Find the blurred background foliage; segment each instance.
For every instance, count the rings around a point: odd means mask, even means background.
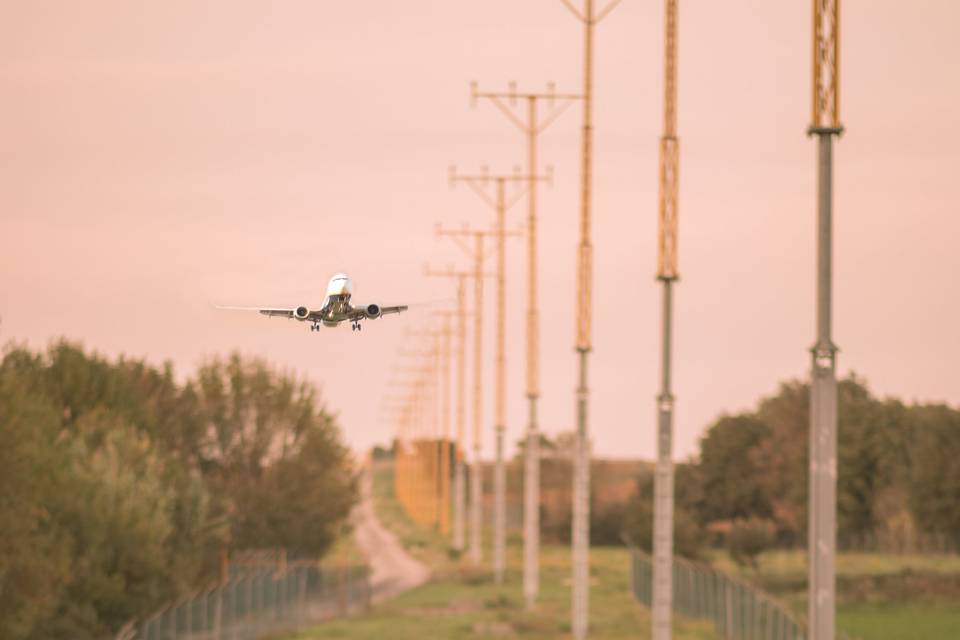
[[[875,398],[863,380],[852,375],[839,383],[838,468],[838,540],[841,550],[893,553],[957,552],[960,547],[960,411],[943,404],[907,404],[894,398]],[[696,457],[675,463],[675,548],[681,556],[704,560],[708,549],[725,548],[744,566],[752,566],[760,553],[771,548],[805,547],[808,481],[809,387],[805,382],[791,381],[781,384],[776,394],[760,399],[754,409],[719,417],[703,432]],[[625,458],[592,460],[590,521],[592,545],[622,545],[624,536],[649,552],[652,532],[653,463]],[[545,542],[568,543],[570,532],[570,432],[541,438],[541,524]],[[519,523],[522,500],[522,452],[525,444],[521,440],[508,470],[508,506],[513,506],[515,523]]]
[[[342,530],[357,493],[352,463],[333,414],[328,411],[315,387],[260,360],[235,355],[206,362],[194,376],[179,384],[169,363],[159,369],[139,360],[102,358],[70,343],[60,342],[39,353],[17,345],[6,348],[0,370],[0,639],[40,638],[81,640],[108,636],[127,622],[217,578],[221,550],[283,547],[296,556],[320,557]]]
[[[838,430],[838,539],[841,549],[893,552],[940,552],[960,549],[960,441],[960,411],[945,405],[907,404],[895,399],[874,397],[862,379],[852,376],[840,382]],[[706,546],[727,546],[734,558],[749,566],[758,553],[769,547],[799,547],[805,545],[808,485],[809,391],[808,384],[795,381],[782,384],[775,395],[761,399],[754,410],[719,417],[701,437],[698,457],[676,465],[676,545],[679,553],[696,559]],[[625,533],[642,547],[649,549],[652,518],[652,469],[642,472],[621,520]]]

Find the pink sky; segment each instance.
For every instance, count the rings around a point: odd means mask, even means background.
[[[342,328],[313,335],[301,324],[212,310],[211,304],[319,304],[328,275],[342,269],[354,277],[357,297],[389,304],[453,297],[451,285],[421,278],[422,264],[461,264],[457,248],[431,234],[435,222],[489,224],[493,216],[467,188],[447,188],[447,165],[509,171],[524,160],[521,136],[489,105],[469,108],[469,80],[494,90],[515,79],[521,88],[580,90],[582,30],[557,0],[282,2],[9,2],[0,7],[0,339],[25,341],[38,348],[61,334],[103,352],[173,360],[184,375],[209,355],[240,349],[306,375],[323,387],[352,444],[362,447],[392,436],[378,409],[406,330],[427,323],[427,310],[370,323],[360,336]],[[810,2],[681,2],[679,27],[680,281],[676,296],[676,455],[691,454],[704,427],[721,412],[746,408],[783,379],[806,374],[813,335],[815,147],[805,135],[810,103]],[[960,404],[960,250],[960,2],[845,0],[842,5],[841,117],[848,130],[836,145],[835,335],[841,372],[856,371],[880,394]],[[662,117],[662,1],[627,0],[598,28],[596,53],[595,308],[591,428],[599,455],[652,457],[658,371],[659,291],[654,281],[658,146]],[[555,185],[541,191],[543,428],[551,434],[571,428],[574,418],[574,291],[580,110],[575,106],[541,138],[541,158],[555,168]],[[524,368],[525,245],[515,240],[508,253],[508,440],[515,441],[525,427]],[[492,375],[492,307],[486,329],[487,374]],[[486,451],[490,452],[492,397],[486,397]],[[523,204],[509,213],[512,226],[522,221]]]

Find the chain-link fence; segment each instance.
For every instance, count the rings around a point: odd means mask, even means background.
[[[722,638],[737,640],[803,640],[806,636],[805,628],[784,606],[769,595],[726,574],[706,566],[675,557],[673,567],[673,610],[678,614],[691,618],[711,620]],[[649,555],[635,548],[631,548],[632,565],[631,588],[637,600],[649,607],[652,603],[653,562]]]
[[[347,616],[364,611],[369,607],[370,597],[369,569],[364,566],[321,567],[313,563],[292,563],[287,567],[230,567],[229,576],[225,582],[194,594],[162,610],[140,623],[131,625],[121,637],[132,640],[254,640],[265,634],[278,632],[335,617]]]

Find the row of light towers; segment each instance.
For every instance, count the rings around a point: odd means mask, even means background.
[[[571,628],[576,640],[588,636],[589,548],[589,503],[588,356],[592,348],[593,251],[592,238],[593,57],[594,29],[621,0],[597,9],[593,0],[585,0],[581,11],[568,0],[560,0],[584,26],[583,88],[580,94],[558,94],[550,84],[546,93],[520,91],[511,83],[507,92],[486,92],[471,84],[471,100],[491,102],[523,135],[526,143],[526,173],[491,175],[485,170],[475,176],[450,170],[450,183],[465,183],[496,212],[492,229],[446,229],[438,225],[436,235],[452,239],[471,258],[472,270],[426,270],[427,275],[456,280],[458,308],[443,315],[443,327],[423,334],[434,342],[428,350],[403,354],[425,359],[425,366],[399,371],[416,374],[403,401],[392,406],[398,418],[396,493],[415,521],[433,525],[448,535],[450,439],[449,416],[451,337],[457,335],[457,428],[453,475],[453,547],[462,550],[466,544],[465,443],[467,281],[473,279],[473,452],[470,467],[469,559],[475,564],[482,562],[482,477],[480,460],[482,429],[482,338],[483,280],[492,276],[496,279],[495,434],[493,561],[495,581],[503,581],[506,526],[504,443],[506,425],[505,280],[505,242],[517,233],[506,228],[506,211],[526,194],[528,208],[526,226],[527,254],[526,393],[529,405],[524,468],[524,517],[523,590],[528,609],[534,606],[539,586],[539,329],[537,255],[537,184],[552,176],[538,173],[537,137],[575,101],[583,106],[575,348],[577,354],[576,433],[573,466],[572,579]],[[809,637],[818,640],[832,640],[834,633],[834,578],[836,486],[836,347],[831,340],[832,138],[842,132],[838,112],[838,0],[813,0],[813,114],[809,134],[819,136],[818,165],[817,341],[812,350],[809,577]],[[671,388],[673,289],[678,279],[677,238],[679,141],[677,134],[677,0],[665,0],[664,117],[660,142],[657,280],[662,286],[661,387],[657,400],[656,459],[654,492],[652,638],[664,640],[671,638],[672,596],[674,476],[672,453],[674,395]],[[510,182],[525,186],[512,198],[506,196]],[[496,254],[495,272],[485,272],[485,259]],[[542,100],[549,103],[545,113],[538,108]],[[450,328],[452,318],[458,319],[456,333]]]
[[[528,209],[526,225],[527,253],[526,391],[529,407],[524,466],[524,594],[528,607],[533,607],[539,587],[539,430],[537,406],[539,395],[539,352],[537,183],[549,180],[551,175],[538,173],[537,137],[576,101],[584,106],[581,144],[580,237],[577,252],[577,314],[575,341],[579,370],[577,393],[577,422],[573,482],[573,552],[572,627],[575,638],[586,638],[587,628],[589,521],[589,459],[587,360],[592,347],[592,154],[593,49],[594,29],[622,0],[614,0],[598,10],[592,0],[585,0],[581,11],[568,0],[560,0],[584,26],[584,72],[582,93],[557,93],[551,84],[546,92],[519,91],[512,83],[506,92],[480,91],[475,83],[471,87],[472,102],[489,101],[516,127],[525,138],[527,162],[525,173],[464,175],[451,168],[450,183],[464,183],[497,213],[493,229],[437,229],[437,235],[453,239],[472,260],[472,271],[428,270],[428,274],[458,279],[458,316],[465,319],[464,294],[467,279],[474,279],[474,390],[469,557],[475,564],[482,560],[482,479],[480,461],[482,426],[482,318],[484,278],[493,275],[496,280],[495,433],[493,560],[495,582],[503,581],[506,526],[504,439],[506,426],[505,277],[505,245],[507,237],[518,234],[506,228],[506,211],[526,194]],[[443,456],[437,420],[427,421],[416,412],[435,386],[422,380],[433,377],[440,367],[413,370],[421,378],[398,409],[400,419],[397,474],[397,487],[409,485],[406,476],[426,477],[417,487],[434,487],[441,497],[445,480],[433,476],[441,468],[432,461]],[[453,547],[464,548],[465,504],[463,427],[458,429],[454,474]],[[432,515],[437,499],[420,495],[412,501],[412,515],[423,512]],[[512,198],[507,198],[507,185],[514,182],[526,187]],[[485,273],[484,262],[492,254],[497,255],[494,274]],[[458,425],[462,424],[463,394],[458,397]],[[459,371],[463,372],[463,333],[461,329]],[[420,460],[419,464],[408,461],[408,449]],[[487,239],[493,240],[493,252],[484,245]],[[420,428],[411,429],[410,422],[419,420]],[[437,349],[419,354],[428,359]],[[442,517],[435,516],[432,522],[442,526]],[[463,373],[459,375],[458,388],[463,389]],[[527,108],[517,112],[518,102]],[[432,436],[425,436],[424,423]],[[539,108],[545,100],[548,109]]]

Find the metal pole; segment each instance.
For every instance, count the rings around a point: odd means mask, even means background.
[[[539,586],[539,440],[537,420],[537,404],[539,396],[539,328],[537,260],[537,182],[542,178],[536,174],[538,135],[558,117],[572,101],[580,99],[580,95],[556,94],[551,83],[546,93],[517,93],[512,82],[508,92],[478,92],[475,82],[472,86],[473,99],[488,98],[525,135],[528,155],[527,181],[528,219],[528,275],[527,342],[527,395],[529,402],[529,414],[524,471],[524,562],[523,585],[527,609],[533,608]],[[557,98],[565,105],[548,113],[542,122],[538,121],[537,102],[542,99],[549,99],[551,106]],[[518,97],[524,98],[527,105],[527,117],[525,121],[503,102],[505,98],[512,104]]]
[[[816,305],[817,339],[811,351],[811,381],[808,552],[808,630],[811,640],[833,640],[835,633],[836,484],[837,478],[837,414],[836,347],[832,339],[832,139],[843,131],[839,121],[839,0],[813,0],[813,87],[812,120],[808,133],[818,137],[817,293]]]
[[[575,447],[572,522],[572,632],[575,640],[583,640],[588,633],[589,579],[589,471],[588,400],[587,372],[588,356],[591,346],[592,285],[591,201],[592,175],[592,68],[594,13],[593,0],[585,0],[584,17],[583,124],[582,129],[580,242],[578,252],[578,287],[577,348],[579,368],[579,384],[577,390],[577,430]]]
[[[836,522],[837,383],[836,378],[836,347],[831,340],[832,218],[832,133],[818,133],[819,161],[818,195],[817,342],[812,350],[811,385],[809,548],[809,617],[811,637],[817,640],[831,640],[834,636]]]
[[[524,502],[524,563],[523,586],[527,609],[533,609],[539,586],[539,509],[540,505],[539,490],[539,439],[537,419],[538,382],[539,328],[537,301],[537,239],[536,194],[537,128],[536,97],[528,95],[528,174],[530,178],[528,189],[528,287],[527,350],[527,393],[529,404],[529,418],[525,457]]]
[[[678,166],[679,142],[676,133],[676,64],[677,0],[665,0],[664,111],[663,134],[660,141],[658,234],[658,262],[657,277],[663,288],[662,304],[661,387],[657,400],[657,458],[654,480],[652,636],[654,640],[670,640],[672,633],[673,591],[673,549],[674,473],[672,458],[672,441],[674,398],[671,388],[671,373],[673,285],[678,276],[677,266]]]
[[[482,560],[482,484],[481,453],[482,411],[482,320],[483,298],[483,234],[477,234],[475,240],[474,307],[474,367],[473,446],[474,452],[471,468],[471,505],[470,557],[474,565],[479,565]]]
[[[505,356],[506,297],[505,284],[505,241],[506,237],[505,222],[506,205],[505,200],[505,180],[499,177],[496,181],[497,237],[497,326],[496,349],[495,419],[496,451],[494,487],[495,492],[494,535],[494,575],[496,584],[502,584],[505,560],[506,510],[505,497],[506,481],[503,455],[505,424],[506,419],[505,402],[506,373]]]
[[[462,551],[464,547],[465,534],[465,470],[464,466],[465,418],[465,378],[466,320],[466,275],[459,275],[457,292],[458,306],[458,316],[457,375],[457,453],[455,462],[454,483],[454,524],[453,545],[456,550]]]
[[[442,366],[443,386],[442,415],[443,432],[442,436],[440,468],[441,484],[440,491],[441,513],[440,525],[442,534],[446,537],[450,531],[450,429],[451,363],[451,330],[449,314],[445,314],[442,335]]]
[[[482,235],[491,235],[497,238],[496,252],[498,256],[497,279],[497,323],[495,379],[495,417],[494,516],[494,573],[498,583],[502,580],[505,540],[505,471],[503,456],[505,421],[505,326],[506,322],[505,279],[505,239],[507,235],[516,235],[505,230],[505,212],[509,206],[505,198],[505,182],[527,180],[524,176],[497,175],[493,177],[496,187],[496,195],[492,200],[482,186],[486,184],[490,177],[485,170],[480,176],[457,175],[455,168],[451,168],[450,183],[466,182],[485,202],[496,210],[497,217],[495,230],[488,232],[474,232],[477,244],[474,253],[476,268],[475,276],[478,280],[483,277],[482,268],[483,254]],[[479,389],[481,348],[478,330],[475,357],[477,369],[477,391],[475,399],[475,440],[477,448],[474,466],[472,496],[474,500],[472,516],[477,527],[477,547],[471,547],[471,554],[479,563],[479,528],[481,524],[481,470],[479,465],[480,401]],[[482,301],[478,295],[475,311],[478,327],[482,317]],[[446,235],[457,235],[454,231]]]
[[[654,534],[653,619],[653,640],[667,640],[671,637],[673,541],[673,489],[672,432],[673,398],[670,389],[671,329],[672,317],[672,280],[663,280],[662,385],[658,401],[658,455],[655,473]]]
[[[572,577],[573,581],[572,596],[572,629],[574,638],[580,640],[586,637],[588,625],[589,563],[589,443],[587,432],[587,350],[580,349],[579,354],[579,384],[577,390],[577,414],[578,430],[574,448],[573,473],[573,496],[572,551],[573,559]]]
[[[437,494],[438,526],[441,533],[445,538],[450,532],[450,469],[449,465],[450,451],[450,397],[451,393],[450,374],[450,338],[451,334],[449,313],[444,313],[442,327],[434,334],[436,354],[436,366],[441,379],[441,386],[439,390],[440,414],[440,426],[437,453]]]

